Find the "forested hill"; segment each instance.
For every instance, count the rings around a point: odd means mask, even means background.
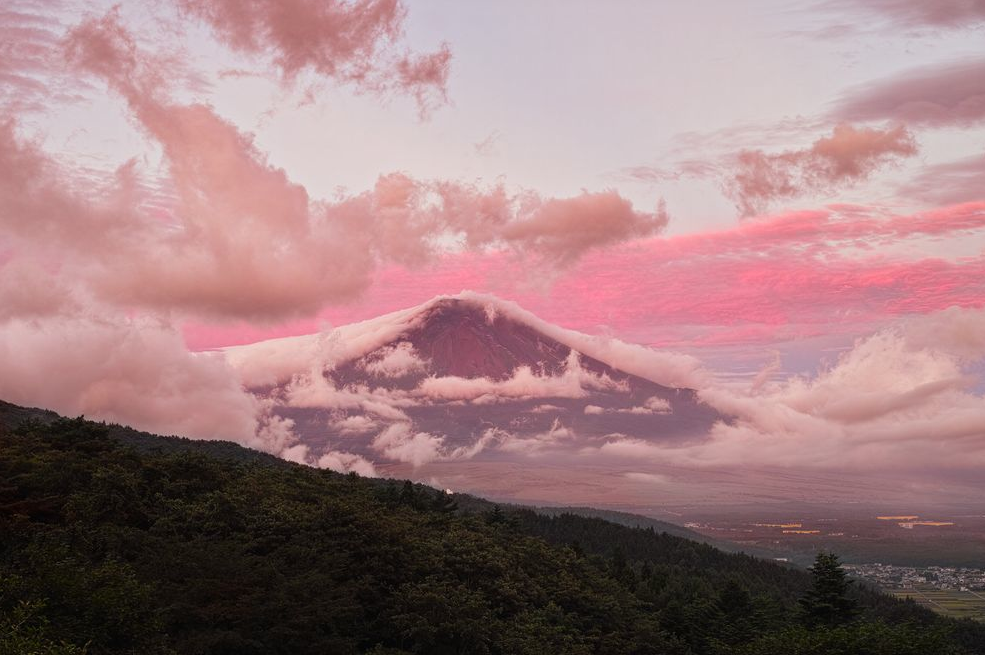
[[[739,544],[725,540],[708,537],[688,528],[649,517],[625,512],[585,507],[535,507],[535,511],[550,516],[558,516],[562,514],[573,514],[584,517],[599,518],[606,521],[629,527],[648,528],[652,527],[656,532],[663,532],[690,540],[711,545],[726,552],[742,552],[771,560],[780,554],[767,549]]]
[[[193,654],[310,653],[671,654],[863,654],[984,653],[982,625],[941,619],[916,606],[860,589],[848,600],[860,610],[844,620],[819,624],[798,602],[812,586],[809,574],[658,532],[570,514],[551,516],[520,509],[458,509],[454,496],[405,482],[368,480],[290,464],[229,444],[154,437],[120,428],[1,405],[0,424],[0,655],[75,653]]]

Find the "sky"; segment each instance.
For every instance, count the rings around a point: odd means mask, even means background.
[[[475,3],[384,0],[183,0],[113,3],[96,0],[10,0],[0,16],[0,398],[195,436],[225,436],[273,450],[292,438],[239,384],[216,350],[273,337],[304,334],[373,317],[466,289],[508,298],[552,324],[696,357],[720,385],[765,388],[776,403],[815,416],[804,395],[849,395],[882,383],[897,395],[871,401],[891,415],[902,398],[928,398],[926,419],[962,417],[954,437],[975,462],[985,457],[985,413],[982,409],[985,313],[985,5],[981,0],[841,0],[661,3],[564,1]]]

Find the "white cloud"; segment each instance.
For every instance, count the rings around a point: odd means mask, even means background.
[[[346,452],[332,450],[324,453],[319,457],[316,463],[319,468],[324,468],[343,473],[354,472],[364,477],[379,477],[373,464],[361,456]]]
[[[498,449],[502,451],[527,455],[538,454],[545,450],[562,446],[575,438],[574,432],[561,424],[559,419],[555,419],[550,429],[545,432],[527,436],[521,436],[501,430],[486,431],[488,434],[499,442]]]
[[[710,386],[699,393],[704,401],[735,420],[716,424],[707,440],[682,446],[656,444],[635,437],[611,440],[596,449],[587,449],[584,454],[703,467],[770,466],[856,470],[920,470],[955,468],[966,469],[985,465],[985,398],[969,390],[960,352],[967,352],[968,338],[949,339],[938,349],[907,335],[923,333],[893,327],[858,341],[852,350],[843,354],[835,365],[812,378],[794,377],[782,382],[764,383],[756,393]],[[976,334],[960,332],[975,341]]]
[[[364,364],[364,368],[368,373],[382,377],[399,377],[413,373],[425,371],[428,364],[418,356],[410,342],[401,342],[394,345],[383,348]]]
[[[379,422],[365,415],[348,415],[343,418],[331,421],[328,426],[333,431],[348,435],[353,434],[364,434],[375,430],[379,428]]]
[[[435,400],[469,400],[482,404],[504,399],[529,398],[583,398],[591,391],[627,391],[627,384],[613,380],[606,375],[596,375],[581,367],[579,353],[571,351],[561,374],[556,376],[538,375],[526,366],[518,367],[510,378],[503,380],[484,378],[467,378],[455,376],[425,378],[414,393]]]
[[[391,391],[381,388],[371,390],[364,386],[351,386],[339,389],[319,370],[315,369],[306,373],[295,375],[283,391],[283,397],[288,406],[293,407],[350,410],[355,410],[375,415],[383,419],[393,421],[406,421],[410,418],[401,408],[414,406],[418,403],[399,390]]]
[[[389,425],[372,440],[371,447],[389,459],[411,464],[416,468],[434,461],[445,461],[472,458],[497,439],[497,435],[487,430],[474,444],[449,449],[445,443],[446,437],[415,430],[410,422],[400,422]]]

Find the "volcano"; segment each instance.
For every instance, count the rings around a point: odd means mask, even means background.
[[[716,421],[725,420],[685,384],[696,377],[694,362],[685,356],[664,354],[611,339],[586,335],[548,323],[513,304],[494,297],[465,292],[456,296],[442,296],[417,307],[318,334],[274,340],[226,349],[226,357],[243,375],[244,383],[282,418],[293,422],[293,430],[310,449],[340,449],[374,459],[420,463],[461,458],[497,458],[602,445],[610,440],[635,439],[674,444],[703,437]]]

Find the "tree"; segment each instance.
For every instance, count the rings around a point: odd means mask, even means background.
[[[837,556],[832,553],[821,552],[817,556],[814,564],[810,569],[812,577],[812,586],[799,601],[805,623],[810,626],[837,626],[852,622],[857,614],[857,601],[849,596],[849,590],[853,581],[848,580]]]

